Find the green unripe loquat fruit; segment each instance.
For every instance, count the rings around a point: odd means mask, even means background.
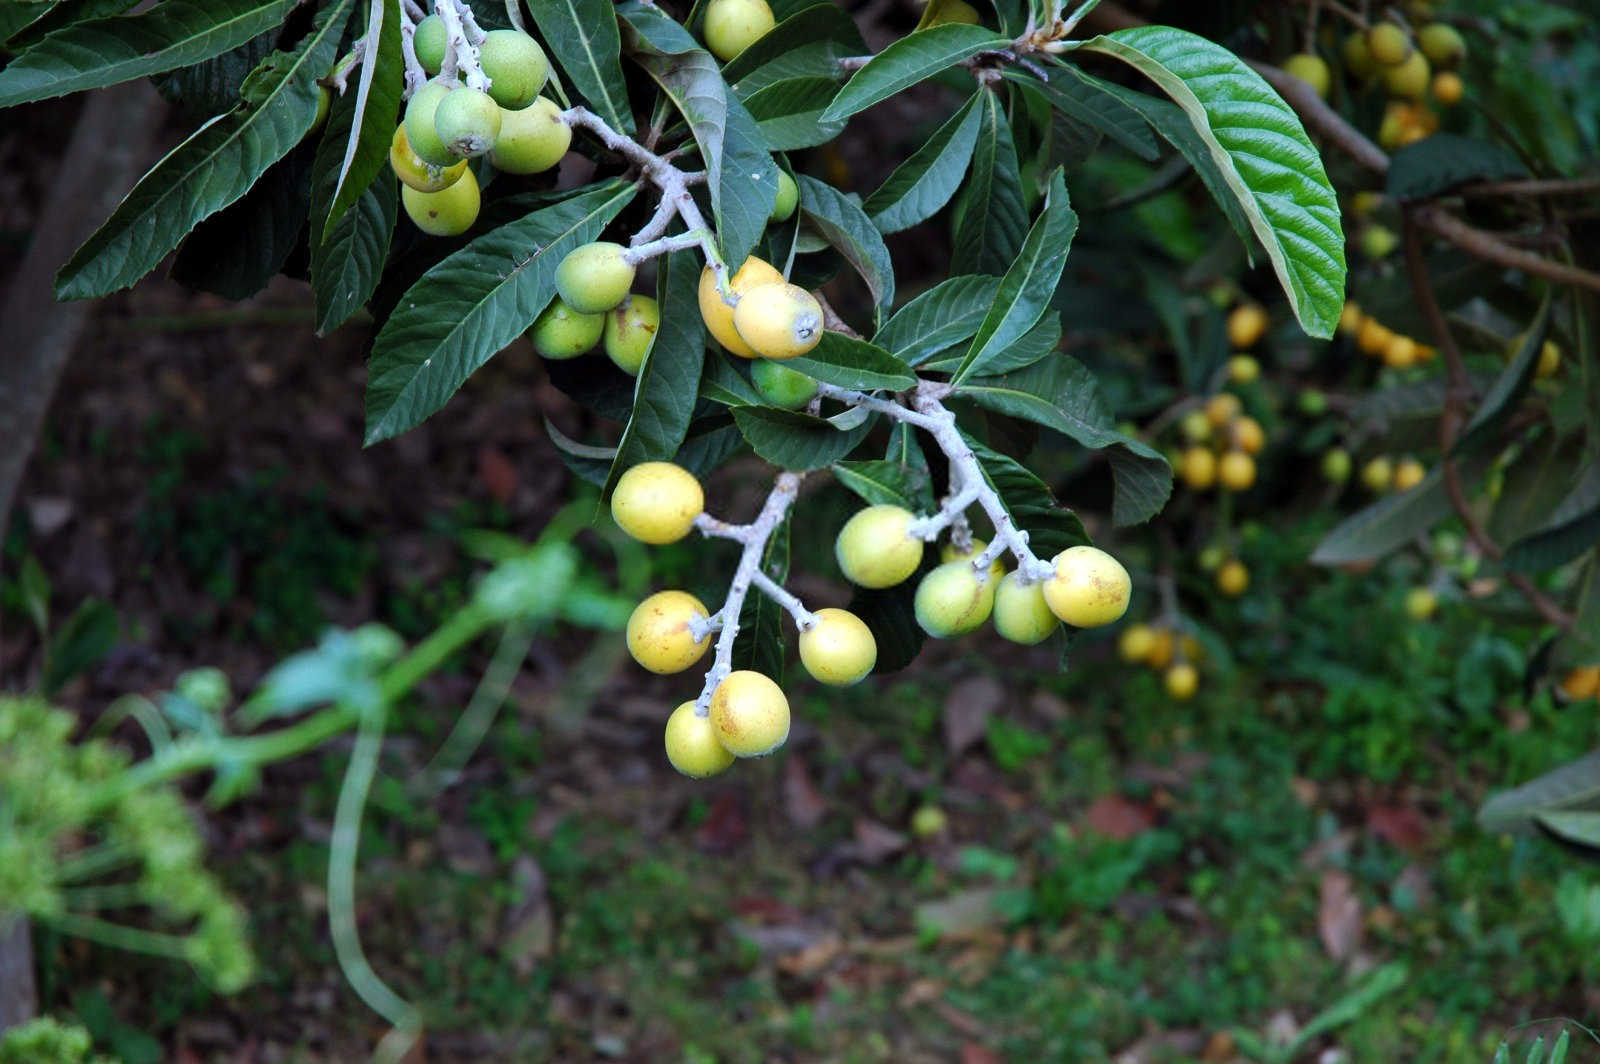
[[[331,107],[332,95],[330,90],[324,85],[318,85],[318,101],[313,123],[308,132],[307,136],[318,131],[325,125]]]
[[[406,184],[401,187],[402,202],[407,214],[422,231],[434,236],[454,236],[466,232],[476,219],[481,205],[480,191],[476,178],[470,171],[464,169],[460,177],[448,186],[437,192],[421,192]]]
[[[725,62],[733,58],[773,28],[777,22],[766,0],[712,0],[706,7],[703,30],[707,47],[715,56]]]
[[[755,286],[742,295],[733,312],[734,327],[741,339],[762,358],[783,360],[806,354],[820,342],[824,330],[822,309],[815,297],[801,287],[786,282]]]
[[[635,267],[626,260],[626,248],[611,242],[593,242],[576,248],[564,257],[555,272],[555,285],[562,299],[575,309],[585,313],[602,314],[620,304],[628,295],[635,278]]]
[[[1009,641],[1024,645],[1034,645],[1048,638],[1060,625],[1045,599],[1042,584],[1038,582],[1023,584],[1017,573],[1006,573],[997,583],[994,596],[993,621],[996,632]]]
[[[415,25],[413,45],[417,59],[430,79],[437,76],[441,70],[447,49],[447,31],[443,21],[436,13],[425,17]]]
[[[695,712],[695,703],[691,700],[680,704],[669,717],[665,730],[665,749],[669,761],[678,772],[693,778],[705,778],[719,774],[732,765],[736,758],[721,745],[709,716],[698,716]]]
[[[540,97],[521,110],[502,110],[500,133],[490,153],[490,159],[496,168],[507,173],[522,175],[541,173],[557,165],[569,150],[572,138],[572,129],[560,120],[561,110],[553,101]]]
[[[1356,79],[1364,81],[1370,78],[1375,73],[1377,65],[1370,52],[1363,32],[1357,31],[1346,37],[1342,47],[1343,66]]]
[[[723,679],[714,691],[710,706],[710,717],[717,739],[727,751],[737,757],[756,757],[771,753],[786,741],[790,728],[790,710],[786,697],[775,682],[763,674],[749,670],[736,670]]]
[[[1417,34],[1417,44],[1430,63],[1441,68],[1450,68],[1466,56],[1467,49],[1466,44],[1460,33],[1452,25],[1437,22],[1423,25]]]
[[[798,647],[802,663],[810,675],[819,682],[833,686],[850,686],[865,678],[876,664],[877,650],[875,639],[869,627],[854,614],[839,608],[825,608],[815,613],[815,624],[799,634]]]
[[[1211,423],[1203,410],[1193,410],[1183,416],[1180,422],[1180,430],[1185,439],[1193,443],[1199,443],[1208,439],[1211,433]]]
[[[835,554],[842,573],[853,583],[873,590],[896,586],[914,573],[923,559],[924,542],[908,534],[908,528],[914,518],[910,512],[899,506],[880,504],[863,508],[847,521],[836,539]]]
[[[1408,590],[1404,600],[1404,611],[1411,620],[1419,622],[1429,620],[1435,613],[1437,606],[1437,598],[1434,592],[1426,587],[1415,587]]]
[[[916,620],[926,633],[935,638],[945,638],[968,633],[982,625],[992,612],[997,582],[979,573],[966,560],[941,564],[925,575],[918,585],[914,599],[914,609]]]
[[[430,81],[412,95],[407,104],[404,123],[408,142],[417,156],[433,166],[452,166],[463,157],[451,151],[438,132],[435,122],[438,107],[452,91],[452,87],[443,81]]]
[[[1375,495],[1388,491],[1393,482],[1394,472],[1393,464],[1387,457],[1379,456],[1368,461],[1363,467],[1360,474],[1363,485]]]
[[[403,123],[397,127],[392,139],[389,158],[392,169],[404,185],[419,192],[437,192],[449,187],[461,178],[467,167],[466,160],[459,160],[448,166],[436,166],[420,158],[411,147],[406,136],[405,127]]]
[[[705,620],[710,616],[705,607],[697,598],[684,591],[666,590],[647,596],[632,612],[626,626],[626,644],[635,661],[650,672],[663,675],[681,672],[699,661],[710,647],[713,640],[707,634],[697,639],[689,626],[694,618]]]
[[[434,112],[434,127],[439,139],[450,152],[459,157],[474,157],[485,154],[493,148],[501,129],[501,108],[488,93],[465,87],[460,87],[450,92],[439,101]]]
[[[513,111],[527,107],[538,95],[548,76],[549,64],[543,49],[532,37],[514,29],[489,30],[480,48],[479,60],[484,73],[492,82],[488,93],[500,107]]]
[[[530,328],[528,335],[536,350],[542,357],[555,360],[575,358],[588,352],[600,341],[605,325],[605,315],[585,314],[575,311],[557,296],[538,317]]]
[[[704,511],[704,492],[698,480],[687,470],[673,463],[656,461],[641,463],[630,468],[619,478],[612,495],[611,508],[613,518],[623,531],[640,542],[657,545],[671,543],[683,538],[692,528],[695,517]]]
[[[1321,465],[1321,471],[1325,479],[1334,484],[1343,484],[1348,480],[1352,470],[1352,461],[1349,452],[1341,448],[1333,448],[1323,454]]]
[[[630,375],[637,376],[652,347],[660,327],[660,313],[658,301],[651,297],[631,293],[623,302],[604,315],[604,344],[606,353],[613,363]]]
[[[1383,73],[1384,87],[1392,96],[1414,99],[1424,96],[1430,84],[1431,70],[1426,57],[1419,51],[1413,51],[1402,63],[1387,68]]]
[[[971,536],[968,549],[964,550],[958,549],[953,542],[945,542],[940,549],[940,562],[945,563],[959,560],[971,562],[983,554],[989,545],[985,540]],[[992,579],[997,581],[1005,575],[1005,568],[999,557],[992,560],[988,570]]]
[[[1372,59],[1376,64],[1386,67],[1393,67],[1406,61],[1413,51],[1410,41],[1401,27],[1393,22],[1383,21],[1371,26],[1366,32],[1366,45]]]
[[[1283,64],[1283,68],[1286,72],[1310,85],[1319,97],[1326,98],[1331,82],[1331,74],[1325,61],[1318,55],[1307,53],[1299,53],[1289,57]]]
[[[1065,549],[1053,559],[1054,573],[1043,583],[1043,592],[1050,609],[1060,620],[1077,627],[1097,627],[1113,623],[1126,612],[1131,596],[1131,579],[1125,568],[1108,553],[1088,545],[1078,545]]]
[[[914,837],[926,839],[943,834],[948,829],[948,816],[942,809],[933,805],[924,805],[917,808],[910,819],[910,830]]]
[[[751,378],[757,392],[766,402],[783,409],[796,410],[804,408],[818,393],[818,382],[811,378],[776,361],[758,357],[751,364]]]
[[[778,189],[774,205],[769,216],[769,222],[778,223],[786,221],[794,214],[799,202],[799,194],[796,182],[786,171],[780,170],[778,178]]]
[[[1230,380],[1238,384],[1245,384],[1253,382],[1259,378],[1261,370],[1259,361],[1250,355],[1240,354],[1232,357],[1228,363],[1228,375]]]

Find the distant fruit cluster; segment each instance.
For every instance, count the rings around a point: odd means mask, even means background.
[[[1127,664],[1144,665],[1161,674],[1163,685],[1169,696],[1178,701],[1186,701],[1198,691],[1200,675],[1197,666],[1204,656],[1200,643],[1190,634],[1177,632],[1170,625],[1135,623],[1123,630],[1118,641],[1118,654]]]
[[[1346,35],[1338,55],[1355,91],[1381,88],[1389,98],[1376,134],[1379,145],[1392,151],[1436,132],[1440,119],[1429,103],[1451,108],[1461,101],[1466,85],[1455,69],[1466,56],[1466,44],[1458,30],[1443,21],[1429,21],[1414,30],[1398,21],[1380,20]],[[1282,63],[1283,70],[1310,85],[1317,95],[1327,98],[1335,85],[1331,66],[1320,54],[1308,51],[1289,55]]]

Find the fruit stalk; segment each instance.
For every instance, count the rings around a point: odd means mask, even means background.
[[[416,54],[414,44],[416,21],[411,12],[412,5],[408,4],[402,11],[401,30],[402,51],[405,71],[403,97],[407,100],[427,83],[427,74]]]
[[[659,189],[663,202],[669,202],[690,233],[700,234],[694,245],[699,247],[716,278],[719,293],[730,306],[736,301],[728,284],[730,270],[711,235],[712,231],[689,190],[690,176],[679,170],[668,159],[658,155],[613,129],[601,117],[579,105],[561,113],[561,120],[571,127],[588,130],[607,147],[632,163]],[[671,218],[661,221],[663,211],[659,210],[646,230],[659,226],[662,232]]]
[[[1029,549],[1027,532],[1017,528],[1000,498],[988,484],[974,453],[956,428],[955,415],[939,402],[950,386],[937,382],[923,381],[912,394],[911,408],[895,401],[821,383],[818,394],[857,407],[872,410],[926,431],[949,459],[952,484],[961,486],[944,501],[937,515],[920,519],[913,526],[914,533],[930,540],[960,517],[975,502],[985,511],[995,530],[994,542],[971,564],[982,573],[1002,550],[1009,551],[1017,561],[1017,580],[1024,585],[1047,579],[1055,572],[1051,563],[1038,557]]]
[[[746,597],[753,583],[789,610],[799,624],[800,618],[785,600],[790,600],[807,618],[811,616],[797,600],[760,572],[761,559],[768,541],[796,498],[804,473],[784,472],[779,474],[758,516],[748,525],[732,525],[703,513],[695,519],[695,527],[708,537],[727,538],[743,544],[743,551],[723,605],[709,624],[720,623],[721,630],[716,645],[713,665],[706,675],[704,686],[695,703],[695,715],[702,717],[708,716],[712,696],[720,682],[732,671],[732,654],[739,627],[739,617]]]
[[[471,19],[470,10],[463,14],[463,8],[457,6],[455,0],[436,0],[436,12],[446,27],[447,48],[439,76],[448,82],[453,82],[459,71],[464,73],[467,87],[487,93],[491,82],[482,70],[478,49],[467,29],[467,24]],[[480,30],[477,35],[481,41],[482,35]]]

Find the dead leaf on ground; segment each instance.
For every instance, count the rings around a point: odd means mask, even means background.
[[[1380,838],[1399,849],[1410,851],[1421,850],[1426,840],[1426,823],[1416,809],[1408,806],[1390,805],[1374,805],[1367,810],[1367,827]]]
[[[553,943],[553,924],[542,868],[531,855],[523,854],[514,860],[511,871],[511,881],[517,899],[507,912],[502,923],[500,953],[524,979],[532,974],[541,960],[549,956]]]
[[[915,980],[908,985],[897,1001],[898,1008],[907,1009],[936,1000],[944,993],[946,986],[941,980],[923,978]]]
[[[943,709],[943,728],[947,752],[953,757],[958,756],[985,737],[989,716],[1003,704],[1005,693],[1000,683],[989,675],[977,675],[966,678],[957,684],[946,699]]]
[[[905,835],[871,819],[862,817],[855,820],[854,829],[856,854],[863,863],[876,864],[906,848],[908,840]]]
[[[1094,801],[1084,815],[1084,823],[1088,828],[1111,839],[1124,840],[1131,838],[1149,829],[1154,821],[1153,813],[1147,806],[1130,801],[1119,795],[1113,794],[1100,797]]]
[[[1203,1032],[1190,1029],[1176,1029],[1167,1031],[1158,1031],[1145,1035],[1116,1055],[1113,1064],[1153,1064],[1153,1062],[1170,1060],[1176,1054],[1192,1058],[1207,1044]]]
[[[961,1050],[960,1064],[1003,1064],[1003,1058],[996,1052],[985,1047],[972,1043],[965,1043]]]
[[[784,809],[790,824],[797,828],[808,829],[815,827],[822,819],[826,812],[826,803],[813,783],[803,758],[793,754],[787,759],[783,784]]]
[[[701,848],[714,853],[728,853],[738,848],[745,840],[748,834],[748,827],[742,803],[732,791],[723,791],[713,799],[705,820],[696,832],[696,841]]]
[[[945,938],[963,937],[1003,924],[1007,919],[997,902],[1000,891],[995,888],[983,888],[963,892],[935,901],[926,902],[916,907],[915,920],[917,927],[932,929]]]
[[[1318,918],[1318,934],[1327,952],[1335,960],[1342,961],[1351,956],[1359,944],[1363,928],[1361,903],[1354,893],[1353,881],[1348,873],[1335,869],[1325,871],[1321,879]]]
[[[1413,863],[1407,865],[1397,877],[1393,888],[1397,904],[1400,904],[1400,897],[1404,895],[1410,909],[1420,909],[1430,905],[1433,899],[1433,891],[1430,874],[1421,864]]]

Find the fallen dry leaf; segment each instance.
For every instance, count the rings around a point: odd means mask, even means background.
[[[1320,887],[1320,898],[1317,924],[1319,936],[1330,957],[1342,961],[1352,955],[1359,944],[1363,928],[1361,904],[1354,892],[1352,879],[1346,872],[1331,868],[1323,874]]]
[[[503,505],[507,503],[516,490],[519,478],[516,467],[504,453],[489,445],[482,445],[478,451],[478,473],[484,487],[497,502]]]
[[[857,818],[854,827],[856,856],[865,864],[875,864],[905,849],[909,842],[905,835],[868,818]]]
[[[812,782],[806,765],[802,757],[794,754],[787,759],[783,784],[784,809],[791,826],[802,829],[814,828],[821,821],[826,812],[826,803]]]
[[[1374,805],[1367,810],[1367,827],[1380,838],[1399,849],[1413,851],[1421,849],[1426,841],[1426,823],[1414,808],[1395,805]]]
[[[966,678],[957,684],[946,699],[943,709],[943,729],[947,751],[953,757],[958,756],[985,737],[989,716],[1003,704],[1005,691],[997,680],[987,675],[977,675]]]
[[[1084,823],[1090,829],[1104,836],[1118,840],[1131,838],[1147,830],[1152,826],[1154,818],[1150,809],[1144,805],[1130,801],[1118,795],[1104,795],[1094,801],[1084,815]]]
[[[1003,1059],[997,1052],[973,1043],[965,1043],[961,1049],[960,1064],[1003,1064]]]

